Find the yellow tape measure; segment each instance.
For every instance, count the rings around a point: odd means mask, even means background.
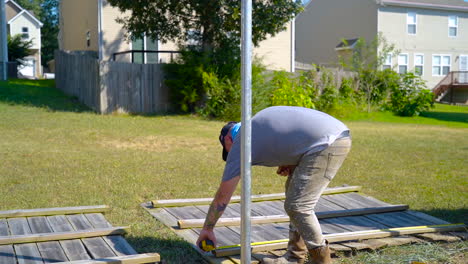
[[[213,241],[208,239],[209,240],[204,240],[200,242],[198,246],[204,251],[207,252],[215,250],[215,247]]]

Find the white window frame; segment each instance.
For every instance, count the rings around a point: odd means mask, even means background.
[[[416,66],[420,66],[422,70],[421,71],[420,76],[423,76],[424,74],[424,63],[425,57],[424,59],[424,54],[420,53],[415,53],[414,56],[414,71],[417,76]],[[421,64],[417,63],[417,56],[422,56],[422,60]]]
[[[448,54],[433,54],[432,57],[432,69],[431,67],[432,76],[446,76],[442,73],[444,72],[443,69],[445,67],[449,67],[449,73],[451,70],[452,59],[451,58],[452,56]],[[434,57],[435,57],[438,56],[440,57],[440,65],[435,65],[434,62]],[[440,69],[438,73],[436,74],[434,74],[433,68],[438,66]],[[449,57],[449,65],[444,64],[444,57]]]
[[[454,15],[450,15],[449,17],[448,15],[448,36],[452,38],[456,38],[458,35],[458,20],[459,22],[458,16]],[[455,28],[455,35],[453,36],[450,35],[450,30],[451,28]],[[451,25],[450,23],[450,19],[451,17],[455,18],[455,25]]]
[[[406,30],[408,35],[416,35],[417,33],[417,13],[415,12],[409,12],[407,13],[407,17]],[[410,33],[409,31],[409,27],[410,25],[414,25],[415,31],[415,33]],[[410,15],[414,15],[414,23],[411,21],[410,20]]]
[[[29,28],[27,27],[22,27],[21,29],[22,39],[29,39]]]
[[[385,57],[385,59],[382,65],[382,70],[383,70],[387,69],[386,67],[388,67],[389,70],[390,68],[391,70],[393,65],[392,61],[393,59],[391,54],[387,54]]]
[[[404,74],[408,72],[409,66],[408,68],[409,61],[409,57],[408,53],[401,53],[397,56],[398,72],[400,74]],[[400,64],[400,56],[404,56],[402,55],[406,56],[406,64]],[[406,72],[400,72],[400,66],[406,66]]]

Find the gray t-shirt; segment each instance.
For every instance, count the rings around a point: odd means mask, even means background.
[[[297,165],[304,154],[318,152],[326,148],[349,130],[343,123],[331,116],[325,113],[307,108],[284,106],[273,106],[265,109],[257,113],[252,119],[252,139],[251,143],[252,165],[259,165],[271,167],[287,165]],[[239,132],[234,141],[231,149],[228,155],[222,181],[226,181],[240,175],[240,171],[241,133]]]

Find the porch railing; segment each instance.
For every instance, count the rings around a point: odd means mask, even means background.
[[[170,58],[171,62],[172,62],[174,58],[174,54],[179,54],[182,52],[178,51],[170,51],[160,50],[156,51],[152,50],[128,50],[130,51],[117,52],[112,54],[113,61],[116,61],[116,56],[120,55],[131,54],[131,62],[134,63],[135,61],[135,54],[141,54],[142,56],[142,63],[145,64],[147,63],[146,59],[144,55],[147,53],[154,54],[170,54]]]

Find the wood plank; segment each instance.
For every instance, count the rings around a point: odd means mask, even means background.
[[[112,257],[116,256],[116,255],[112,249],[105,243],[101,237],[93,237],[95,238],[90,238],[82,239],[82,241],[86,248],[90,254],[94,259]]]
[[[328,240],[330,243],[374,238],[380,238],[413,234],[440,232],[465,230],[466,226],[462,224],[453,224],[449,225],[419,226],[412,227],[383,229],[341,233],[324,235],[324,238]],[[261,244],[263,245],[252,245],[252,252],[258,252],[286,248],[287,246],[288,239],[284,239],[283,241],[266,241]],[[217,256],[226,256],[239,254],[241,248],[236,246],[237,247],[227,247],[215,250],[214,253]]]
[[[435,225],[444,224],[448,224],[450,223],[446,221],[432,216],[424,213],[410,210],[409,210],[405,213],[411,215],[420,219],[423,219],[429,223]]]
[[[63,249],[67,257],[70,261],[77,260],[84,260],[91,259],[80,239],[75,239],[71,240],[63,240],[59,242]],[[56,216],[48,216],[47,219],[52,229],[56,232],[66,232],[75,231],[64,215],[58,215]]]
[[[166,208],[167,211],[178,219],[197,218],[204,218],[206,217],[206,213],[205,213],[198,208],[194,206],[185,206],[181,207],[174,207]]]
[[[121,236],[107,236],[103,237],[104,241],[108,244],[117,256],[132,255],[133,255],[137,254],[136,250]]]
[[[367,207],[363,205],[354,201],[351,201],[347,199],[344,195],[345,194],[337,194],[333,195],[327,196],[322,196],[323,199],[330,202],[345,208],[346,209],[353,209],[363,208]]]
[[[85,217],[94,228],[105,228],[112,227],[112,226],[107,220],[102,213],[93,213],[91,214],[86,214],[84,215]]]
[[[29,225],[26,218],[9,218],[11,219],[7,219],[8,224],[10,228],[10,231],[11,235],[21,235],[30,234],[31,232]]]
[[[2,245],[4,246],[0,246],[0,263],[5,264],[14,264],[18,263],[16,261],[15,253],[12,245]]]
[[[52,241],[48,242],[44,242],[38,243],[37,244],[38,249],[45,263],[50,263],[62,261],[67,261],[68,259],[65,253],[60,245],[58,241]],[[33,234],[42,233],[52,233],[53,231],[49,224],[45,216],[40,216],[38,217],[30,217],[27,219],[30,227]]]
[[[83,230],[90,230],[95,229],[83,214],[77,214],[75,215],[66,215],[67,218],[71,224],[75,231]]]
[[[70,261],[91,259],[91,258],[87,252],[86,249],[80,239],[75,239],[73,240],[64,240],[59,242],[63,249],[67,257]]]
[[[67,232],[74,231],[73,227],[71,225],[68,221],[65,215],[58,215],[54,216],[49,216],[48,215],[47,220],[49,223],[54,232]]]
[[[358,203],[364,206],[365,207],[375,207],[386,206],[390,206],[391,204],[386,203],[376,199],[372,197],[364,196],[360,194],[356,193],[347,193],[342,196],[345,197],[345,198]]]
[[[68,261],[68,259],[64,251],[58,241],[51,241],[49,242],[45,242],[37,243],[37,246],[44,263],[50,263]]]
[[[57,263],[58,264],[131,264],[150,263],[159,262],[161,259],[159,254],[155,253],[148,253],[144,254],[138,254],[125,256],[111,257],[103,259],[85,260]]]
[[[107,228],[99,229],[84,231],[66,232],[46,233],[36,234],[18,235],[14,235],[6,237],[0,237],[0,245],[11,244],[15,244],[37,242],[41,242],[59,240],[70,239],[85,238],[102,236],[111,235],[121,235],[126,233],[129,229],[129,227],[116,227],[114,228]]]
[[[360,231],[367,230],[384,229],[389,227],[379,222],[373,221],[363,216],[348,216],[350,217],[345,217],[333,218],[327,219],[327,222],[333,224],[349,231]]]
[[[30,243],[26,244],[14,245],[14,249],[15,251],[18,264],[42,264],[44,263],[41,256],[36,244],[32,243]]]
[[[251,204],[251,209],[256,212],[263,216],[270,215],[286,215],[285,209],[281,208],[277,208],[277,206],[275,206],[275,201],[266,201],[264,202],[256,202]]]
[[[157,209],[148,209],[148,212],[154,217],[158,220],[165,224],[165,225],[174,229],[178,229],[177,221],[178,219],[176,218],[165,209],[159,208]]]
[[[447,242],[455,242],[462,241],[460,240],[462,239],[457,236],[448,234],[434,233],[428,233],[424,234],[416,234],[415,236],[422,239],[431,241],[432,242],[438,242],[442,241]]]
[[[116,255],[109,245],[104,241],[102,237],[93,237],[91,238],[81,238],[82,241],[89,253],[94,259],[101,258],[111,257]],[[84,214],[78,214],[76,215],[67,215],[68,219],[76,231],[77,230],[93,230],[94,226],[92,225]],[[115,235],[120,235],[118,234],[112,234]],[[107,235],[102,235],[105,236]]]
[[[410,207],[407,205],[391,205],[393,206],[379,207],[363,208],[351,209],[332,211],[316,212],[317,219],[323,219],[339,217],[350,216],[355,216],[378,213],[401,211],[408,209]],[[282,222],[289,222],[289,216],[285,215],[266,215],[262,216],[251,216],[251,224],[277,223]],[[202,227],[204,223],[204,219],[181,219],[177,221],[179,228],[193,228]],[[241,221],[240,217],[229,218],[223,217],[217,221],[217,226],[239,226]],[[263,212],[268,212],[268,208],[266,206]],[[276,210],[271,212],[276,213]]]
[[[84,213],[105,212],[110,210],[109,206],[103,205],[98,206],[90,206],[72,207],[50,208],[32,209],[16,210],[0,211],[0,218],[26,217],[33,216],[41,216],[58,215],[71,214],[80,213]]]
[[[116,256],[133,255],[138,254],[129,243],[121,236],[106,236],[102,238],[110,247],[114,252]],[[102,214],[98,213],[93,214],[85,214],[86,217],[93,226],[93,227],[98,228],[113,227],[105,218]]]
[[[9,234],[9,230],[8,226],[7,221],[6,219],[0,219],[0,236],[8,236]]]
[[[390,227],[402,227],[411,226],[426,225],[430,225],[431,223],[424,220],[425,219],[420,219],[412,216],[403,212],[390,212],[392,213],[372,214],[366,215],[366,217],[374,221],[379,222]]]
[[[182,199],[160,200],[155,200],[151,201],[154,207],[172,207],[176,206],[197,205],[208,205],[212,203],[213,198],[197,198],[193,199]],[[285,199],[285,193],[276,193],[273,194],[252,195],[251,201],[254,202],[262,201],[283,200]],[[345,187],[341,187],[329,188],[324,191],[322,195],[326,195],[339,193],[354,192],[358,191],[362,188],[359,186],[347,186]],[[230,203],[240,203],[240,196],[232,196]]]

